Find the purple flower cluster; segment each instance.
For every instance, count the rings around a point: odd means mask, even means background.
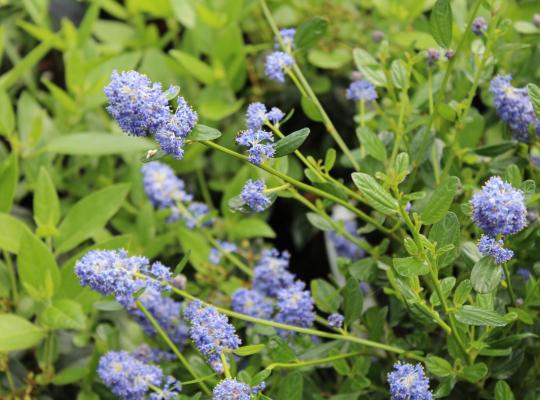
[[[427,63],[432,66],[439,60],[441,56],[440,52],[436,49],[435,48],[431,48],[427,50]]]
[[[263,180],[259,179],[254,181],[249,179],[246,183],[242,189],[241,193],[241,197],[245,204],[252,210],[256,212],[261,212],[268,208],[271,203],[270,199],[264,192],[265,188],[265,184]]]
[[[293,58],[290,54],[280,51],[275,51],[267,55],[265,65],[265,72],[268,77],[269,78],[278,82],[283,83],[285,80],[285,73],[295,62]]]
[[[529,141],[529,131],[530,127],[535,130],[537,135],[540,135],[540,121],[536,116],[531,100],[529,96],[527,87],[519,88],[513,87],[511,83],[512,79],[512,75],[498,75],[490,82],[490,90],[494,98],[494,103],[497,113],[501,119],[507,123],[512,130],[516,140],[527,142]]]
[[[163,163],[157,161],[153,161],[142,166],[141,171],[143,175],[143,182],[145,193],[156,208],[169,210],[170,214],[168,218],[169,223],[181,219],[185,221],[186,225],[190,229],[205,222],[210,223],[212,221],[204,221],[210,209],[204,204],[199,202],[193,201],[193,196],[185,191],[185,186],[184,181],[177,177],[171,167]],[[179,208],[180,203],[185,207]]]
[[[250,104],[247,109],[246,114],[246,120],[247,128],[251,130],[257,130],[262,128],[265,123],[270,122],[275,125],[281,121],[285,115],[280,109],[276,107],[272,107],[269,112],[264,104],[259,102],[255,102]]]
[[[482,36],[486,31],[487,33],[488,26],[487,21],[482,17],[476,17],[473,22],[472,25],[471,30],[478,36]]]
[[[365,254],[364,250],[358,247],[356,244],[345,237],[339,234],[334,231],[331,231],[328,236],[335,248],[336,254],[339,257],[345,257],[350,259],[353,261],[363,258]],[[347,220],[344,225],[345,230],[350,234],[362,240],[362,237],[357,235],[358,226],[356,220]]]
[[[124,351],[117,352],[111,351],[100,358],[99,364],[97,370],[98,375],[105,384],[114,394],[122,399],[129,400],[141,400],[145,398],[152,386],[159,387],[163,384],[163,392],[159,393],[150,393],[149,398],[153,400],[163,399],[164,400],[170,400],[176,397],[179,393],[181,389],[180,383],[171,377],[165,377],[162,371],[159,367],[145,363],[141,361],[132,355]]]
[[[493,176],[486,182],[481,191],[474,194],[471,200],[472,210],[472,216],[474,223],[486,232],[487,236],[484,235],[480,240],[479,247],[480,252],[485,256],[493,256],[498,264],[506,262],[513,257],[513,251],[503,248],[504,241],[496,237],[514,234],[524,229],[527,224],[527,212],[522,192],[503,180],[497,176]]]
[[[340,314],[336,313],[333,313],[328,316],[328,325],[331,327],[339,329],[343,326],[344,318],[344,316]]]
[[[221,359],[221,355],[232,351],[241,345],[241,341],[237,335],[233,326],[228,322],[228,318],[212,307],[205,307],[200,301],[196,300],[189,303],[184,313],[185,318],[189,321],[191,325],[189,331],[190,336],[195,345],[204,356],[214,371],[222,373],[224,369]]]
[[[239,289],[232,295],[232,307],[235,311],[260,318],[270,319],[275,312],[273,319],[282,323],[303,327],[311,327],[315,318],[314,303],[309,290],[305,290],[305,284],[294,277],[288,270],[290,255],[286,252],[281,253],[275,249],[263,251],[261,258],[254,269],[253,289]],[[290,332],[278,332],[285,337]]]
[[[82,286],[88,286],[92,289],[104,295],[114,295],[119,303],[127,307],[132,304],[134,294],[143,288],[151,288],[158,291],[165,290],[162,281],[170,281],[171,271],[158,262],[151,264],[147,258],[137,256],[129,257],[124,249],[117,250],[92,250],[75,263],[75,271]],[[146,278],[139,277],[137,273],[145,275]]]
[[[246,384],[238,381],[234,378],[229,378],[220,382],[214,389],[212,395],[212,400],[249,400],[253,398],[252,396],[264,390],[265,386],[264,382],[257,386],[253,388]]]
[[[346,92],[347,99],[355,101],[361,101],[370,102],[376,100],[378,96],[375,88],[372,83],[366,80],[357,80],[352,82]]]
[[[403,363],[398,361],[398,362],[394,364],[394,370],[387,375],[390,389],[391,400],[432,400],[432,394],[429,388],[429,380],[425,375],[424,370],[421,364],[411,365],[413,364]]]
[[[171,352],[158,349],[152,348],[146,344],[142,344],[132,351],[132,355],[140,361],[149,364],[155,364],[159,363],[163,361],[172,361],[176,359],[176,356]]]
[[[209,261],[213,264],[219,264],[223,255],[223,253],[232,253],[237,251],[238,247],[233,243],[225,241],[219,241],[219,244],[221,248],[212,248],[210,252],[209,259]]]
[[[248,159],[252,164],[259,165],[265,160],[273,157],[275,153],[275,146],[273,143],[274,139],[272,134],[262,129],[247,129],[247,130],[240,132],[236,138],[236,143],[240,145],[248,148]]]
[[[172,114],[167,96],[171,95],[175,89],[171,88],[165,93],[159,83],[152,83],[146,75],[133,71],[119,73],[115,70],[112,74],[110,83],[104,90],[109,102],[107,110],[117,122],[123,131],[131,135],[142,136],[153,134],[163,151],[178,159],[182,159],[184,152],[183,148],[187,137],[196,125],[198,117],[197,115],[182,96],[177,97],[177,110]]]
[[[182,304],[168,297],[162,295],[162,293],[154,288],[147,288],[138,298],[138,299],[159,324],[172,340],[179,346],[183,346],[188,337],[188,326],[181,318],[181,310]],[[152,336],[157,333],[154,327],[146,317],[142,311],[137,308],[133,303],[128,309],[129,312],[141,326],[147,335]]]
[[[295,48],[294,39],[296,33],[296,29],[292,28],[285,28],[280,30],[280,35],[284,44],[288,51],[289,51]],[[276,38],[274,45],[274,50],[279,50],[281,46],[279,42]]]

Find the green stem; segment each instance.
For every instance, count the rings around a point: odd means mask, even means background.
[[[9,365],[8,365],[5,370],[6,376],[11,393],[12,393],[13,399],[16,399],[17,397],[17,392],[16,387],[14,382],[13,377],[9,368]]]
[[[516,297],[511,280],[511,276],[508,267],[507,263],[503,263],[503,268],[506,278],[507,287],[511,300],[513,306],[516,307]]]
[[[291,70],[287,69],[286,71],[288,76],[289,76],[295,85],[299,90],[302,96],[308,98],[309,98],[305,90],[294,73]]]
[[[309,366],[326,364],[333,361],[343,359],[360,355],[366,354],[362,352],[351,352],[347,353],[331,356],[317,359],[295,362],[289,363],[281,363],[277,362],[269,365],[264,369],[271,370],[279,368],[286,369],[295,368],[299,368]]]
[[[319,111],[323,120],[325,127],[334,140],[352,164],[355,170],[359,170],[359,166],[357,162],[354,158],[350,150],[343,140],[318,99],[313,90],[296,63],[293,63],[292,70],[302,85],[308,98],[312,101]],[[265,0],[259,0],[264,14],[275,36],[284,51],[288,51],[287,46],[285,46],[278,28],[267,5]]]
[[[169,347],[174,353],[182,364],[195,380],[200,378],[196,371],[192,368],[190,364],[167,334],[157,322],[152,315],[140,301],[136,301],[136,305],[143,313],[161,337]],[[210,395],[211,391],[203,381],[198,381],[198,383],[201,388],[206,394]]]
[[[366,100],[362,99],[359,104],[360,106],[360,125],[363,129],[365,126],[365,101]]]
[[[11,285],[12,295],[14,303],[18,303],[18,295],[17,282],[16,278],[15,269],[10,256],[8,252],[5,250],[3,250],[3,255],[4,259],[6,262],[8,272]]]
[[[430,65],[428,68],[428,88],[429,108],[429,114],[432,115],[434,111],[433,91],[433,87],[432,70]]]
[[[204,176],[204,172],[202,168],[198,168],[196,171],[197,179],[198,184],[205,202],[210,208],[215,208],[212,200],[206,180]]]
[[[226,378],[231,378],[230,367],[229,369],[229,364],[224,353],[222,352],[220,355],[221,360],[223,365],[224,374]]]
[[[291,185],[287,183],[279,186],[267,189],[264,190],[264,193],[269,194],[278,192],[284,190],[285,190],[292,186]]]
[[[347,201],[310,185],[304,183],[276,170],[266,164],[259,164],[257,167],[289,183],[298,188],[309,192],[332,201],[343,206],[351,211],[366,222],[370,223],[382,232],[388,235],[397,241],[401,239],[393,232],[389,229],[383,226],[373,218],[353,206]],[[201,141],[201,143],[207,146],[223,152],[244,161],[247,161],[247,157],[211,141]]]

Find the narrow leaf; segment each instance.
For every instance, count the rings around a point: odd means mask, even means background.
[[[275,144],[275,157],[282,157],[292,153],[302,145],[308,137],[310,132],[309,128],[303,128],[290,134],[279,140]]]

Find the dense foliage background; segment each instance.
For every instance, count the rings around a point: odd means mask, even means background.
[[[160,336],[149,337],[115,299],[82,287],[74,271],[75,262],[92,249],[123,249],[161,262],[187,277],[187,293],[229,310],[231,296],[239,287],[251,287],[250,279],[227,257],[214,264],[208,258],[214,245],[203,232],[238,245],[238,258],[251,268],[258,262],[262,249],[273,247],[291,252],[290,271],[307,284],[317,306],[317,331],[362,338],[408,350],[405,354],[382,350],[343,339],[300,334],[282,339],[273,328],[231,319],[245,345],[263,344],[234,361],[238,379],[252,386],[266,380],[265,396],[276,399],[326,399],[389,398],[387,374],[398,359],[423,363],[436,399],[536,399],[540,397],[538,329],[539,288],[537,191],[539,150],[533,126],[529,141],[518,141],[496,111],[488,85],[497,74],[512,74],[516,88],[540,82],[539,3],[533,0],[432,0],[311,0],[267,1],[277,27],[304,27],[304,47],[294,52],[296,63],[359,165],[354,166],[327,132],[328,125],[312,96],[298,90],[291,78],[280,84],[265,77],[265,57],[273,50],[275,36],[259,0],[0,0],[0,399],[115,399],[95,372],[100,357],[109,350],[132,350],[144,343],[167,350]],[[197,143],[187,145],[183,160],[161,157],[185,182],[187,190],[209,206],[216,223],[204,232],[167,221],[167,210],[156,209],[143,190],[141,167],[157,144],[149,137],[128,137],[106,111],[105,89],[113,71],[137,70],[167,88],[173,84],[198,113],[200,123],[222,132],[216,143],[242,153],[234,138],[245,128],[245,109],[255,100],[290,114],[281,129],[286,135],[308,126],[311,133],[299,149],[313,168],[334,180],[320,180],[292,154],[269,161],[274,169],[356,207],[376,224],[356,219],[359,231],[348,232],[366,243],[368,250],[361,258],[337,257],[335,230],[343,229],[340,218],[355,219],[327,198],[299,187],[303,202],[284,189],[265,212],[242,214],[229,205],[248,179],[264,178],[269,188],[284,182],[246,162]],[[482,232],[471,220],[470,197],[494,174],[523,191],[528,209],[528,226],[506,242],[515,254],[504,270],[479,255],[477,244]],[[369,80],[377,90],[378,100],[364,105],[347,99],[346,88],[357,78]],[[181,349],[196,372],[211,388],[220,381],[192,344]],[[168,360],[161,367],[182,382],[194,380],[181,364]],[[347,330],[331,330],[325,318],[336,311],[345,314]],[[209,398],[196,383],[185,384],[180,398]],[[411,259],[434,253],[435,276]],[[471,32],[471,21],[480,15],[488,22],[481,36]],[[410,206],[411,226],[389,205]],[[375,181],[353,182],[351,172],[369,174]],[[538,116],[540,93],[528,88]],[[465,342],[465,355],[454,337],[456,329]],[[441,53],[439,59],[428,62],[432,49]],[[446,298],[444,308],[437,295],[439,287]]]

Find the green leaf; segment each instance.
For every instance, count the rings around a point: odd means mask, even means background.
[[[8,156],[0,166],[0,212],[9,212],[11,209],[17,186],[19,177],[18,161],[17,154],[14,152]]]
[[[363,294],[360,288],[359,282],[357,279],[350,277],[347,281],[345,286],[343,290],[344,300],[344,310],[345,324],[350,324],[355,321],[359,319],[362,313],[363,301]]]
[[[430,355],[426,359],[426,366],[429,372],[438,377],[445,377],[449,376],[453,374],[453,369],[450,363],[446,360],[440,357]]]
[[[336,150],[332,148],[329,148],[326,152],[324,163],[324,167],[327,172],[331,171],[335,163],[337,154]]]
[[[42,323],[52,329],[63,329],[84,330],[86,325],[86,317],[80,304],[72,300],[66,299],[61,299],[53,302],[50,306],[45,309],[41,315]]]
[[[280,399],[295,400],[303,400],[303,376],[299,371],[295,371],[295,372],[287,374],[284,379],[281,380],[279,386],[279,394],[276,398]]]
[[[275,144],[275,153],[274,157],[282,157],[292,153],[302,145],[308,137],[310,132],[309,128],[303,128],[290,134],[279,140]]]
[[[398,204],[396,200],[372,177],[365,173],[356,172],[352,174],[352,180],[370,205],[378,211],[384,214],[391,215],[397,212]]]
[[[231,224],[231,235],[234,240],[240,240],[254,238],[275,238],[276,234],[270,225],[269,225],[263,220],[253,217],[255,218],[244,218]]]
[[[15,129],[15,116],[11,100],[8,94],[4,91],[0,90],[0,104],[2,105],[0,108],[0,134],[8,136],[12,134]]]
[[[469,305],[464,305],[455,315],[457,320],[464,324],[476,326],[503,326],[507,325],[508,321],[504,317],[497,313],[497,312],[477,307]]]
[[[436,189],[431,196],[421,214],[421,219],[424,224],[433,224],[439,221],[446,215],[456,193],[459,182],[458,177],[450,176],[443,181]]]
[[[30,233],[29,228],[22,222],[16,218],[4,213],[0,213],[0,248],[7,251],[11,253],[17,254],[19,251],[19,245],[21,236],[25,233]]]
[[[327,31],[328,27],[328,22],[325,18],[319,17],[315,17],[304,22],[297,28],[296,33],[294,38],[295,44],[296,49],[302,50],[311,48],[317,44],[325,35]]]
[[[452,40],[452,11],[450,3],[450,0],[437,0],[431,12],[430,19],[431,34],[435,40],[442,48],[449,48]]]
[[[334,229],[330,222],[320,215],[312,212],[307,212],[306,216],[309,222],[315,227],[320,230],[325,231],[333,231]]]
[[[60,205],[58,196],[53,182],[46,168],[41,166],[34,191],[33,205],[34,219],[39,227],[55,228],[60,218]]]
[[[170,0],[170,4],[174,12],[175,17],[181,24],[188,28],[194,28],[196,21],[196,13],[190,1],[191,0]]]
[[[391,65],[391,69],[390,69],[393,82],[394,82],[394,86],[400,89],[405,85],[407,77],[407,67],[404,61],[399,59],[393,61]]]
[[[60,285],[60,273],[54,257],[50,251],[44,243],[31,233],[27,231],[22,234],[20,242],[20,247],[18,257],[18,267],[21,283],[33,298],[37,300],[46,300],[52,298],[55,291]]]
[[[503,142],[491,145],[481,146],[474,149],[475,153],[482,156],[493,157],[500,155],[512,149],[516,149],[518,145],[517,142],[511,141]]]
[[[460,375],[470,382],[475,383],[479,381],[486,376],[488,372],[488,366],[484,363],[476,363],[476,364],[465,366],[462,371]]]
[[[102,229],[109,220],[118,210],[125,199],[130,188],[130,184],[116,184],[92,193],[73,205],[59,226],[59,232],[56,242],[56,249],[58,253],[63,253],[73,248],[85,240],[89,238],[99,230]]]
[[[426,275],[429,271],[429,266],[424,262],[414,257],[406,257],[404,258],[394,258],[393,263],[394,267],[399,275],[406,277],[412,277],[420,275]]]
[[[439,256],[438,257],[438,268],[441,269],[449,265],[458,257],[459,253],[460,229],[460,225],[457,216],[452,212],[448,212],[442,220],[433,225],[429,234],[429,240],[437,243],[437,249],[447,245],[454,245],[454,249],[447,252]]]
[[[211,84],[215,81],[213,69],[209,65],[197,58],[186,52],[181,51],[175,49],[170,51],[170,55],[179,62],[182,67],[186,70],[187,74],[191,75],[195,78],[201,82],[205,84]]]
[[[341,303],[341,297],[339,293],[331,284],[326,281],[322,279],[316,279],[311,281],[311,290],[315,303],[320,310],[327,313],[333,313],[337,311]]]
[[[45,336],[45,331],[41,328],[31,323],[17,315],[11,314],[0,314],[0,325],[3,329],[0,329],[0,352],[8,352],[18,350],[23,350],[37,345]]]
[[[498,381],[495,387],[495,400],[514,400],[515,398],[513,393],[509,385],[505,381],[499,380],[501,381]]]
[[[534,110],[537,117],[538,118],[540,119],[540,87],[530,82],[527,86],[529,96],[533,105]]]
[[[142,152],[147,151],[154,148],[156,144],[145,138],[122,135],[110,134],[95,132],[85,132],[81,133],[76,133],[58,136],[48,142],[43,151],[59,154],[74,155],[87,155],[96,156]]]
[[[510,164],[505,170],[504,176],[504,180],[511,184],[513,186],[517,188],[521,186],[522,182],[522,178],[521,173],[518,166],[514,164]]]
[[[451,276],[452,277],[447,277],[440,280],[441,291],[444,298],[445,299],[446,299],[452,290],[455,285],[456,281],[456,278]],[[437,306],[441,304],[437,291],[433,291],[430,297],[430,301],[432,305]]]
[[[502,277],[502,270],[501,266],[497,265],[492,257],[487,256],[480,259],[474,266],[471,273],[471,282],[474,289],[480,293],[489,293],[496,289],[501,281]]]
[[[248,345],[239,347],[233,351],[234,354],[240,356],[246,356],[255,354],[260,352],[265,349],[266,345],[264,344],[257,344],[253,345]]]
[[[218,138],[222,135],[220,131],[214,128],[201,124],[197,124],[191,133],[188,138],[193,141],[206,141],[213,140]]]
[[[301,106],[303,111],[307,117],[314,121],[321,122],[325,121],[324,120],[321,114],[319,109],[311,99],[305,96],[302,96],[301,101]]]
[[[89,372],[87,367],[74,366],[68,367],[63,369],[57,373],[55,375],[51,382],[55,385],[66,385],[74,383],[79,381],[83,379]],[[76,400],[80,400],[78,396]]]
[[[382,162],[386,162],[387,156],[386,148],[383,143],[376,134],[375,134],[368,128],[363,128],[361,127],[357,129],[356,133],[359,140],[367,154],[378,160]]]
[[[270,358],[275,362],[290,362],[296,360],[296,356],[294,352],[284,339],[278,336],[274,336],[270,338],[268,345],[269,353]]]
[[[462,305],[467,301],[468,296],[469,296],[472,289],[472,285],[469,279],[465,279],[458,285],[455,291],[453,300],[455,305],[457,306]]]

